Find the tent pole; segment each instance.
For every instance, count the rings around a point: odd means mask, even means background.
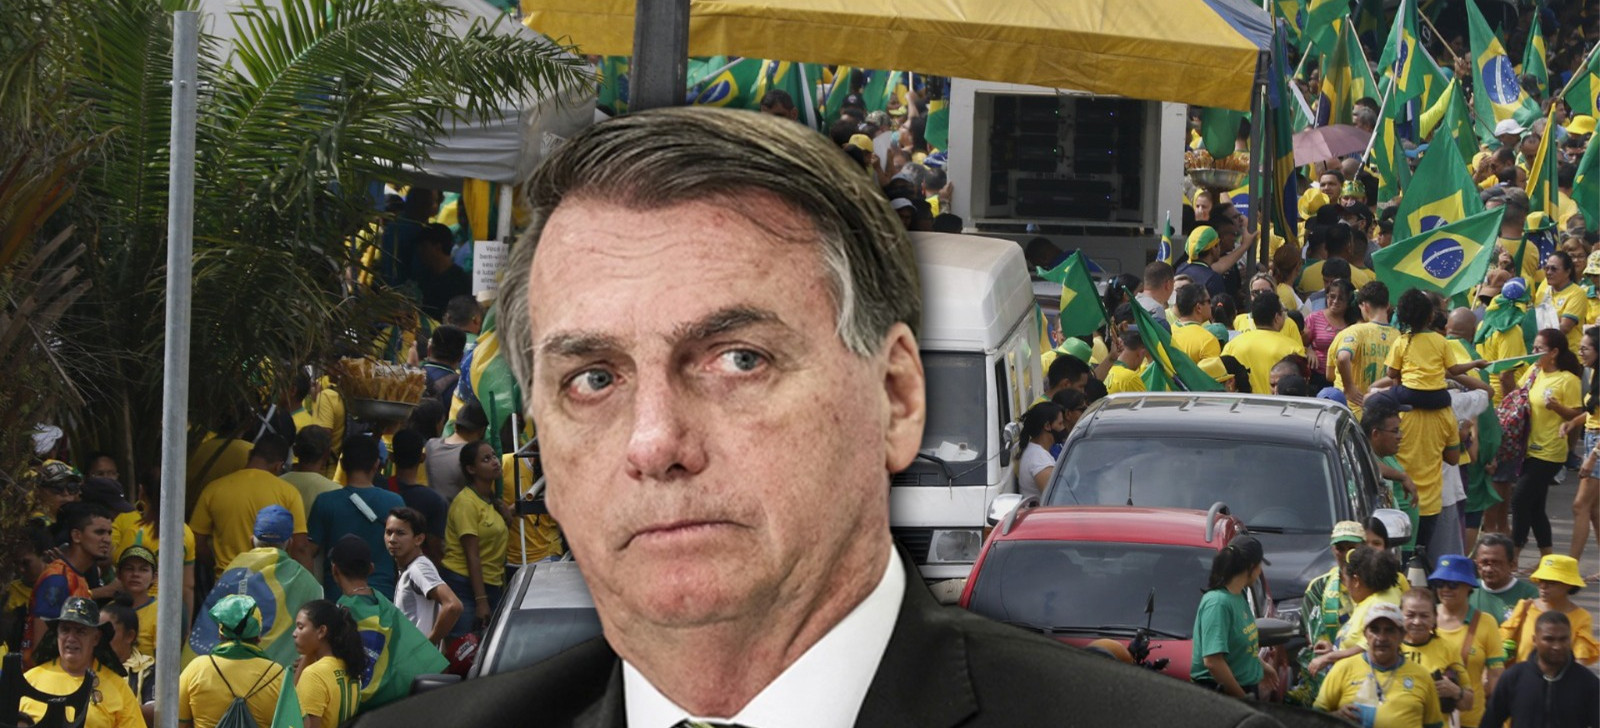
[[[1252,276],[1266,258],[1269,242],[1269,227],[1260,223],[1264,219],[1260,213],[1266,209],[1262,203],[1262,193],[1272,161],[1263,152],[1265,122],[1267,118],[1267,102],[1266,85],[1258,81],[1252,84],[1253,94],[1250,148],[1252,173],[1248,180],[1252,216],[1256,222],[1254,229],[1258,237],[1256,254],[1254,258],[1256,267],[1250,270]],[[1246,220],[1247,230],[1251,223]]]
[[[634,42],[631,66],[632,80],[630,109],[635,111],[684,105],[687,73],[690,0],[636,0]]]

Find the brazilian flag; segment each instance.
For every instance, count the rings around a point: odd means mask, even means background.
[[[1541,94],[1549,85],[1549,73],[1545,62],[1547,57],[1545,40],[1541,30],[1540,15],[1536,7],[1532,15],[1532,19],[1528,37],[1525,47],[1520,73],[1526,75],[1533,75],[1537,80]]]
[[[1518,112],[1530,107],[1537,114],[1537,106],[1522,88],[1514,68],[1498,38],[1489,27],[1474,0],[1469,0],[1465,3],[1468,13],[1475,106],[1479,118],[1492,127],[1491,118],[1496,122],[1511,118]]]
[[[1554,107],[1552,107],[1539,148],[1531,163],[1527,192],[1530,204],[1530,212],[1544,211],[1547,218],[1553,220],[1557,219],[1559,196],[1557,177],[1557,169],[1559,161],[1557,145],[1554,141],[1556,124]]]
[[[1271,8],[1275,18],[1283,20],[1286,26],[1286,40],[1297,49],[1303,48],[1304,24],[1306,20],[1306,0],[1273,0]]]
[[[347,608],[357,624],[367,663],[361,677],[361,709],[366,711],[408,696],[413,679],[419,675],[443,672],[449,662],[417,627],[385,595],[374,593],[370,595],[347,595],[340,598],[338,604]]]
[[[628,109],[629,91],[629,77],[631,58],[627,56],[606,56],[601,59],[599,70],[600,82],[597,101],[598,106],[611,109],[618,115],[626,113]]]
[[[499,446],[501,429],[510,415],[522,411],[522,396],[509,362],[503,355],[497,331],[498,303],[486,312],[476,343],[461,364],[466,374],[458,385],[452,407],[452,414],[469,401],[477,401],[484,410],[488,420],[485,440]]]
[[[787,61],[765,60],[755,87],[750,98],[757,105],[769,90],[782,90],[789,94],[798,109],[802,111],[802,122],[813,128],[817,128],[817,119],[811,89],[820,75],[820,65],[796,63]]]
[[[689,94],[690,105],[697,105],[736,108],[753,107],[760,99],[752,97],[764,65],[763,60],[752,58],[736,58],[713,73],[701,84],[691,87]]]
[[[1301,26],[1304,30],[1301,37],[1308,39],[1311,45],[1325,55],[1331,54],[1339,42],[1340,36],[1345,27],[1349,6],[1349,0],[1309,0],[1306,10],[1305,22]]]
[[[240,553],[227,567],[202,604],[190,634],[189,647],[196,656],[209,655],[219,642],[218,624],[210,617],[210,609],[225,596],[244,593],[255,600],[261,613],[262,622],[260,647],[273,662],[289,666],[298,656],[291,636],[296,612],[307,602],[323,597],[323,588],[309,572],[280,548],[264,547]]]
[[[1576,71],[1561,95],[1568,103],[1575,115],[1595,116],[1600,113],[1600,45],[1596,45],[1589,53],[1583,65]]]
[[[1377,278],[1393,290],[1400,291],[1412,288],[1438,292],[1448,298],[1468,290],[1482,281],[1495,254],[1495,245],[1504,211],[1503,207],[1474,215],[1395,243],[1372,255]]]
[[[1298,89],[1288,82],[1289,76],[1286,27],[1281,25],[1275,28],[1271,61],[1272,72],[1266,87],[1267,94],[1263,124],[1263,152],[1270,163],[1271,177],[1263,183],[1263,198],[1258,209],[1266,212],[1270,232],[1274,232],[1292,247],[1298,247],[1297,231],[1299,190],[1295,180],[1292,142],[1297,113],[1302,104],[1293,94],[1298,94]]]
[[[1376,128],[1371,155],[1378,172],[1379,184],[1376,197],[1381,204],[1399,196],[1410,180],[1410,167],[1401,144],[1399,125],[1406,105],[1391,96],[1384,106]]]
[[[1483,204],[1465,162],[1451,145],[1431,146],[1423,155],[1410,185],[1406,190],[1397,213],[1394,234],[1396,240],[1405,239],[1466,218],[1483,210]]]
[[[1222,391],[1223,387],[1207,374],[1184,352],[1172,346],[1170,334],[1155,322],[1142,306],[1136,305],[1130,307],[1133,311],[1138,332],[1152,360],[1151,364],[1144,368],[1141,376],[1147,391]]]
[[[1088,273],[1087,262],[1081,251],[1076,251],[1059,265],[1050,270],[1036,269],[1036,273],[1043,279],[1061,284],[1059,326],[1064,337],[1092,334],[1109,319]]]
[[[1363,97],[1378,98],[1380,94],[1359,42],[1347,22],[1343,27],[1333,50],[1323,56],[1323,98],[1329,105],[1328,124],[1353,124],[1353,110],[1355,102]],[[1317,116],[1322,117],[1323,113],[1320,109]]]
[[[1430,151],[1439,145],[1450,145],[1458,151],[1463,164],[1469,164],[1478,149],[1470,111],[1459,84],[1453,79],[1447,90],[1449,97],[1441,119],[1433,133]]]
[[[1404,102],[1423,94],[1428,83],[1431,70],[1426,51],[1418,40],[1417,10],[1414,0],[1401,0],[1397,10],[1393,28],[1380,58],[1379,67],[1389,74],[1393,80],[1391,94],[1387,103],[1403,106]]]
[[[1173,239],[1175,231],[1170,221],[1170,211],[1167,211],[1164,227],[1157,250],[1156,256],[1156,260],[1170,264],[1174,264],[1173,247]]]
[[[1572,187],[1572,198],[1576,203],[1587,225],[1589,220],[1600,220],[1600,145],[1591,140],[1579,162]]]
[[[851,90],[851,83],[856,72],[851,66],[836,66],[834,71],[832,84],[823,104],[823,129],[826,130],[839,120],[844,102]]]

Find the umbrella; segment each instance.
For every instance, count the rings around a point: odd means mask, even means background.
[[[1267,13],[1247,0],[1074,0],[1070,2],[1004,2],[997,0],[946,0],[918,3],[899,0],[690,0],[689,56],[728,55],[914,72],[1247,110],[1258,62],[1270,45],[1272,29]],[[524,3],[525,24],[553,38],[574,44],[581,54],[632,55],[635,0],[541,0]]]
[[[1345,155],[1363,152],[1367,149],[1373,134],[1351,125],[1335,124],[1310,129],[1297,133],[1293,137],[1294,161],[1296,165],[1304,165],[1338,158]]]

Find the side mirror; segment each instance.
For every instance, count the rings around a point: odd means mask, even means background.
[[[1017,446],[1020,441],[1022,428],[1019,422],[1013,421],[1005,424],[1002,430],[1001,445],[1001,449],[1008,452]]]
[[[1281,619],[1269,617],[1263,617],[1256,620],[1259,644],[1263,647],[1274,647],[1285,644],[1299,636],[1300,627],[1296,623]]]
[[[989,526],[994,526],[998,524],[1021,504],[1023,500],[1023,495],[1007,493],[996,496],[991,503],[987,517]]]
[[[451,674],[422,674],[413,678],[410,695],[415,695],[456,684],[462,681],[462,676]]]

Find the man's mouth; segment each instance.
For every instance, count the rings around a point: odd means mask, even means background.
[[[726,529],[738,527],[734,522],[716,519],[683,519],[649,526],[635,532],[626,545],[647,544],[662,544],[706,537]]]

